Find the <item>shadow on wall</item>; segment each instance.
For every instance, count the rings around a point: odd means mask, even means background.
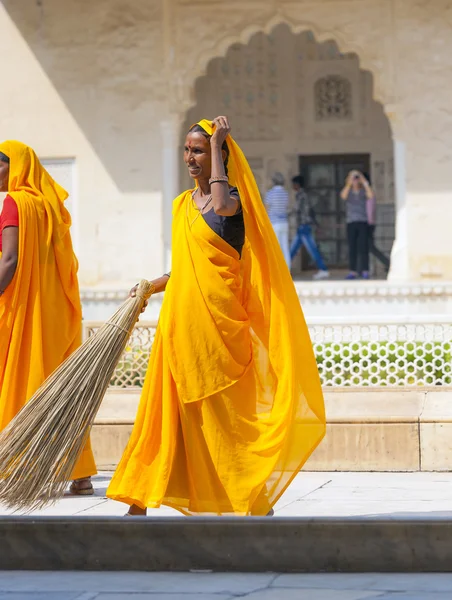
[[[79,126],[121,192],[138,193],[160,190],[160,130],[159,119],[164,110],[162,75],[162,36],[160,22],[161,4],[142,0],[134,0],[125,7],[121,0],[97,0],[93,3],[87,1],[35,0],[3,0],[2,4]],[[49,118],[49,127],[52,127],[51,114],[39,116],[41,120]],[[8,54],[8,60],[15,58],[13,54]]]

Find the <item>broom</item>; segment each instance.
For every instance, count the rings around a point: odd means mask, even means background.
[[[87,440],[96,415],[127,342],[146,300],[151,296],[155,288],[152,283],[142,280],[137,289],[136,297],[129,297],[110,319],[91,336],[67,359],[53,373],[0,434],[0,501],[10,508],[28,511],[42,508],[62,497],[78,458]]]

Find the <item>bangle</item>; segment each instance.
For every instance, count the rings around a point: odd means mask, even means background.
[[[168,273],[164,273],[163,276],[167,276],[169,279],[171,277],[171,273],[170,272]]]
[[[211,184],[217,182],[223,182],[228,183],[229,179],[228,180],[228,176],[224,175],[226,176],[223,176],[213,177],[209,179],[209,184]]]

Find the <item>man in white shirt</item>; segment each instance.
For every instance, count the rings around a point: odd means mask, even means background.
[[[265,199],[265,203],[269,217],[274,229],[289,269],[291,264],[289,242],[289,195],[284,186],[285,182],[284,177],[280,172],[276,172],[272,177],[273,187],[267,193]]]

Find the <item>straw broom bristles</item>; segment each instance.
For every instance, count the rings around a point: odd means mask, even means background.
[[[42,508],[62,497],[74,467],[89,435],[94,420],[122,353],[145,302],[156,288],[150,282],[143,280],[138,287],[136,297],[127,299],[114,315],[78,348],[44,383],[4,430],[0,434],[0,502],[11,508],[28,511]]]

